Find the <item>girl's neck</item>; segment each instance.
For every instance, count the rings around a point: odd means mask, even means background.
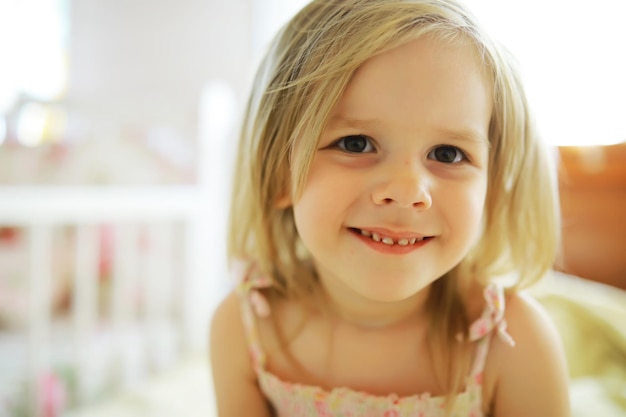
[[[385,302],[368,299],[335,286],[326,284],[321,280],[322,284],[323,304],[331,318],[351,327],[368,330],[396,327],[411,324],[415,324],[424,318],[427,300],[430,292],[430,287],[425,288],[416,294],[406,299],[394,302]]]

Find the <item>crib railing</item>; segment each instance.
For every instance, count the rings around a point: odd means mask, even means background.
[[[73,238],[71,299],[64,337],[68,337],[69,359],[74,370],[74,404],[85,403],[94,397],[94,367],[103,362],[119,387],[135,384],[151,372],[158,371],[189,351],[201,348],[206,335],[207,312],[211,305],[210,278],[206,274],[208,270],[199,266],[211,262],[210,253],[202,254],[210,238],[206,229],[207,204],[205,195],[196,186],[165,187],[0,187],[0,225],[18,227],[25,231],[28,260],[25,277],[28,287],[28,308],[26,324],[23,329],[25,340],[23,375],[28,405],[25,415],[36,417],[54,415],[55,398],[41,386],[53,365],[53,334],[57,325],[52,314],[54,233],[57,228],[71,228]],[[110,275],[106,283],[107,298],[103,300],[102,263],[105,248],[108,252]]]

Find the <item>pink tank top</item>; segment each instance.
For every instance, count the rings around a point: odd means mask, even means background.
[[[386,396],[378,396],[344,387],[340,387],[329,390],[319,387],[284,381],[266,369],[266,357],[259,341],[255,316],[268,316],[270,311],[268,303],[257,289],[271,286],[271,280],[261,277],[247,278],[241,281],[238,287],[241,301],[243,323],[249,345],[249,349],[260,388],[273,407],[274,415],[281,417],[410,417],[444,417],[444,397],[424,393],[403,397],[392,393]],[[491,337],[495,333],[508,344],[513,346],[514,342],[506,330],[506,322],[504,318],[504,298],[502,288],[492,284],[484,290],[486,305],[481,317],[470,326],[470,340],[478,344],[474,361],[464,392],[458,394],[452,410],[451,417],[482,417],[482,376]]]

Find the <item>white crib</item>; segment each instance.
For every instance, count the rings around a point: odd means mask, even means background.
[[[72,406],[79,407],[92,401],[105,391],[104,386],[122,390],[166,369],[189,353],[204,349],[210,311],[221,294],[219,274],[225,269],[216,255],[220,253],[215,230],[211,232],[207,219],[211,206],[206,193],[195,186],[156,187],[0,187],[0,226],[16,226],[24,230],[28,263],[24,266],[28,300],[25,325],[18,331],[0,332],[0,398],[21,384],[24,388],[23,396],[26,400],[19,413],[0,402],[0,414],[39,417],[60,415],[50,392],[55,386],[42,389],[52,369],[70,369],[72,389]],[[59,319],[50,314],[54,279],[52,268],[55,229],[72,229],[73,243],[73,260],[72,299],[67,317]],[[107,282],[106,314],[102,314],[102,286],[99,272],[101,231],[104,224],[111,233],[112,263],[110,278]]]

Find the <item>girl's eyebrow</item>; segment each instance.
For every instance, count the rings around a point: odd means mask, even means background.
[[[456,140],[468,141],[480,144],[490,145],[489,139],[485,135],[474,129],[469,127],[457,129],[444,127],[435,129],[435,132],[440,136],[444,138]]]
[[[381,124],[381,122],[376,120],[366,120],[353,118],[344,116],[340,114],[332,117],[329,122],[329,126],[331,126],[334,128],[344,128],[367,129]]]
[[[470,141],[479,144],[489,145],[490,143],[486,135],[471,127],[449,128],[451,127],[436,127],[431,130],[439,137],[454,140]],[[375,119],[366,120],[348,117],[339,114],[332,117],[329,122],[329,126],[333,128],[345,128],[362,129],[366,130],[383,124],[383,122]]]

